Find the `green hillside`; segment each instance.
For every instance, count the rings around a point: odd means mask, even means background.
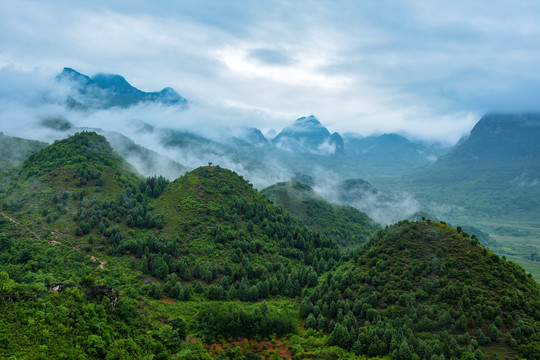
[[[330,332],[330,343],[349,349],[358,355],[377,356],[387,355],[394,359],[450,359],[511,358],[517,356],[529,359],[538,359],[540,355],[540,286],[517,265],[502,258],[480,245],[474,235],[470,237],[458,227],[457,231],[441,223],[404,221],[381,231],[349,261],[335,272],[329,274],[310,296],[305,298],[300,311],[305,320],[304,326]]]
[[[0,334],[0,357],[72,359],[117,358],[210,358],[212,342],[235,336],[248,336],[260,339],[297,333],[297,297],[317,283],[319,275],[341,264],[342,254],[334,240],[319,235],[272,204],[235,173],[216,167],[199,168],[170,184],[163,178],[140,179],[110,147],[105,138],[94,133],[84,132],[55,143],[32,156],[18,170],[18,176],[2,199],[3,207],[0,220],[2,248],[0,259],[2,323]],[[230,315],[242,318],[239,323],[231,322]],[[186,329],[193,340],[185,343]],[[267,298],[261,306],[249,304]],[[232,347],[224,353],[238,352]],[[278,352],[282,345],[272,345]]]
[[[531,360],[538,354],[539,302],[538,285],[517,266],[501,259],[471,239],[441,224],[405,222],[378,232],[365,246],[351,254],[337,244],[343,234],[331,230],[340,226],[354,236],[355,225],[363,237],[375,229],[365,216],[323,203],[296,203],[321,229],[321,234],[266,198],[235,172],[215,166],[200,167],[171,182],[162,177],[141,178],[110,146],[104,137],[92,132],[82,132],[42,149],[11,171],[15,180],[7,184],[0,200],[0,358],[17,359],[345,359],[387,355],[399,359],[416,359],[414,352],[427,359],[486,357],[522,356]],[[297,184],[300,194],[310,189]]]
[[[314,192],[312,188],[307,185],[297,182],[280,182],[262,190],[262,193],[266,195],[277,204],[281,206],[291,214],[300,219],[314,230],[329,237],[336,239],[341,246],[354,246],[365,242],[381,227],[364,213],[350,206],[341,206],[330,203]]]
[[[10,137],[0,132],[0,171],[10,169],[19,165],[29,156],[47,145],[46,143],[39,141],[23,139],[24,138]]]
[[[300,221],[293,218],[281,208],[273,205],[261,194],[234,172],[218,167],[200,167],[168,185],[161,196],[152,203],[153,207],[163,215],[165,228],[160,231],[160,236],[175,237],[179,244],[179,257],[183,259],[175,264],[185,275],[186,280],[203,277],[206,283],[216,285],[222,299],[256,300],[278,294],[293,297],[301,295],[302,288],[315,286],[317,275],[331,269],[341,261],[341,253],[334,240],[320,235],[307,227]]]
[[[521,218],[538,222],[540,210],[538,199],[540,195],[540,186],[538,182],[540,175],[540,166],[537,159],[540,154],[540,114],[489,114],[480,119],[471,132],[470,136],[433,164],[411,171],[405,178],[405,183],[418,194],[430,200],[460,206],[476,216],[486,216]]]

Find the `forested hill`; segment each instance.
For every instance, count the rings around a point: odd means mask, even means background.
[[[200,167],[171,182],[162,177],[141,178],[110,146],[104,137],[91,132],[82,132],[43,148],[1,178],[6,181],[0,202],[0,358],[43,359],[267,359],[288,358],[351,359],[362,353],[371,356],[388,355],[395,359],[469,359],[496,354],[538,359],[539,307],[538,285],[519,268],[479,245],[476,239],[438,223],[401,223],[381,231],[361,249],[353,253],[339,246],[334,232],[319,233],[258,192],[240,175],[217,166]],[[340,211],[334,211],[332,224],[351,224]]]
[[[119,358],[172,358],[181,359],[208,358],[213,340],[239,336],[262,338],[297,333],[297,299],[308,289],[317,285],[319,276],[342,264],[343,255],[335,240],[318,234],[280,208],[275,206],[236,173],[217,167],[201,167],[171,183],[160,177],[143,179],[136,175],[125,161],[111,149],[105,138],[91,132],[83,132],[48,146],[30,157],[15,172],[16,176],[1,200],[0,237],[2,248],[0,259],[1,286],[0,357],[68,359]],[[195,340],[185,342],[187,330]],[[262,308],[251,303],[266,300]],[[240,317],[240,322],[231,322],[230,316]]]
[[[266,195],[277,204],[282,206],[290,213],[301,220],[313,229],[329,237],[335,238],[341,246],[356,246],[363,243],[370,238],[381,226],[371,219],[364,213],[350,206],[342,206],[330,203],[320,196],[309,186],[295,181],[289,182],[281,182],[270,186],[262,190],[262,193]]]
[[[381,231],[355,256],[336,271],[328,274],[311,295],[303,300],[300,314],[307,319],[304,326],[330,332],[330,343],[352,350],[356,354],[370,357],[387,355],[394,359],[449,359],[512,358],[516,356],[537,360],[540,354],[540,286],[517,265],[498,256],[480,244],[475,236],[467,234],[460,228],[454,230],[443,223],[402,221]]]

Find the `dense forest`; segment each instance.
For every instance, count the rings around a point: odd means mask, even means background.
[[[311,196],[277,197],[285,185],[261,193],[235,172],[211,165],[198,168],[171,182],[160,176],[143,178],[112,149],[105,138],[92,132],[82,132],[43,148],[39,143],[20,166],[11,165],[1,173],[0,262],[0,358],[12,359],[317,359],[390,358],[394,360],[425,359],[540,359],[540,286],[518,266],[490,251],[460,227],[453,229],[444,223],[425,220],[414,222],[404,221],[384,229],[356,209],[336,206]],[[310,187],[298,183],[286,185],[308,194]]]

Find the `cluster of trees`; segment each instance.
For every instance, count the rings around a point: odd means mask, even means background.
[[[150,211],[148,203],[148,197],[141,189],[151,188],[149,183],[153,184],[157,183],[154,178],[149,178],[140,183],[139,187],[129,183],[126,189],[122,192],[117,201],[104,199],[100,201],[95,197],[91,200],[84,200],[85,192],[73,193],[75,199],[79,199],[79,210],[73,214],[72,219],[79,224],[75,230],[75,235],[82,235],[90,233],[92,229],[97,229],[97,231],[110,239],[113,246],[118,247],[122,239],[120,228],[118,226],[110,228],[112,222],[119,224],[125,222],[128,227],[137,228],[163,228],[163,215],[153,215]]]
[[[100,171],[94,172],[86,166],[86,162],[82,166],[75,170],[73,174],[73,178],[78,178],[76,185],[79,186],[83,186],[87,185],[89,180],[95,180],[95,186],[103,186],[104,182],[103,174]]]
[[[166,187],[170,182],[169,180],[164,177],[160,175],[161,176],[155,176],[147,178],[145,182],[141,182],[139,188],[140,192],[145,194],[148,197],[157,198],[164,191]]]
[[[210,304],[202,307],[197,314],[196,319],[200,333],[206,340],[213,340],[225,338],[244,337],[260,339],[272,336],[281,336],[297,332],[297,327],[295,318],[293,314],[270,308],[264,303],[251,309],[235,303],[219,304]]]
[[[385,356],[401,359],[405,353],[428,359],[437,356],[462,358],[472,354],[478,358],[482,357],[479,347],[498,342],[514,347],[520,344],[537,343],[540,333],[537,327],[526,323],[525,318],[540,320],[540,300],[535,288],[518,267],[486,253],[482,247],[463,234],[451,231],[443,225],[433,225],[428,235],[419,236],[418,225],[403,222],[379,233],[369,246],[359,251],[352,260],[334,274],[330,273],[322,283],[301,304],[300,315],[305,318],[305,327],[330,332],[330,343],[351,350],[358,355]],[[426,256],[428,247],[443,241],[447,243],[447,250],[437,250],[434,257]],[[501,289],[509,289],[506,280],[513,284],[514,291],[494,292],[492,286],[497,286]],[[477,262],[473,267],[463,268],[468,261]]]

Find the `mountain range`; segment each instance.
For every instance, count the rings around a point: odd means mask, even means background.
[[[174,109],[180,124],[184,113],[194,105],[171,89],[150,93],[134,88],[121,75],[98,75],[91,78],[66,67],[55,83],[70,90],[61,111],[36,118],[36,134],[46,133],[45,142],[0,135],[0,242],[1,304],[6,308],[0,340],[0,357],[60,358],[147,357],[178,358],[239,357],[271,358],[273,350],[291,358],[345,358],[383,356],[394,358],[452,358],[538,358],[538,280],[540,276],[540,142],[540,113],[483,115],[468,135],[450,148],[411,140],[398,134],[364,136],[329,131],[314,115],[298,118],[272,138],[254,127],[234,128],[225,126],[213,131],[159,125],[134,106]],[[124,112],[136,117],[123,120],[126,129],[75,125],[97,113],[116,119]],[[242,337],[265,339],[274,336],[279,341],[234,347]],[[191,341],[184,342],[182,328],[190,334]],[[251,318],[265,324],[253,329]],[[47,331],[59,340],[51,344]],[[452,229],[445,222],[462,225]]]

